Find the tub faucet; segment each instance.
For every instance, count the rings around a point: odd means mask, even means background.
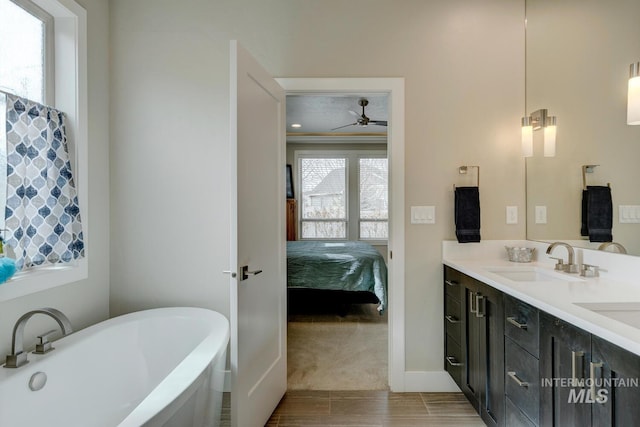
[[[574,252],[573,248],[569,244],[562,242],[554,242],[550,244],[546,251],[547,254],[551,254],[554,249],[558,246],[563,246],[567,249],[568,257],[567,264],[562,264],[562,259],[554,258],[558,260],[556,267],[557,270],[561,270],[570,273],[578,273],[579,271],[578,265],[574,264]]]
[[[619,253],[623,254],[627,254],[627,252],[623,245],[619,243],[615,242],[606,242],[601,244],[598,248],[598,250],[606,251],[609,246],[611,246],[617,249]]]
[[[21,316],[16,323],[13,330],[12,341],[12,354],[6,356],[5,368],[16,368],[28,363],[27,355],[24,351],[23,347],[24,331],[26,324],[31,317],[36,314],[44,314],[50,316],[57,322],[61,329],[64,336],[71,334],[73,330],[69,320],[63,313],[56,309],[52,308],[42,308],[30,311]],[[39,345],[42,349],[41,353],[48,351],[53,349],[47,341],[48,336],[55,331],[51,331],[39,337],[41,341]]]

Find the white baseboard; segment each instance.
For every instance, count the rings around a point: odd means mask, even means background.
[[[404,392],[460,392],[461,390],[446,371],[405,371],[404,388]]]
[[[224,373],[224,381],[223,392],[231,392],[231,371],[229,370],[225,370]]]

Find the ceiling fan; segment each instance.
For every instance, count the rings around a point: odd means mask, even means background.
[[[356,126],[365,127],[369,125],[387,126],[387,120],[372,120],[366,116],[365,112],[365,108],[369,102],[366,98],[361,98],[358,103],[362,108],[362,114],[360,115],[354,111],[348,111],[352,114],[358,117],[356,122],[341,126],[331,129],[332,131],[335,130],[350,126]]]

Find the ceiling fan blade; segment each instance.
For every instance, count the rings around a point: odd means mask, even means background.
[[[369,123],[370,124],[382,126],[386,126],[388,125],[386,120],[369,120],[368,124]]]
[[[349,110],[348,112],[353,115],[357,117],[360,117],[360,114],[352,110]]]
[[[345,125],[331,129],[331,131],[332,131],[346,127],[356,125],[359,123],[355,122],[357,123],[353,123]]]

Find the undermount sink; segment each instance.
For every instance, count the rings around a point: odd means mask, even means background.
[[[640,328],[640,302],[599,302],[595,303],[574,303],[574,305],[585,308],[591,311],[612,319],[616,320],[636,328]]]
[[[503,267],[486,269],[489,272],[495,274],[512,281],[521,282],[551,282],[564,281],[571,282],[584,281],[575,275],[561,274],[538,267],[530,266],[522,267]]]

